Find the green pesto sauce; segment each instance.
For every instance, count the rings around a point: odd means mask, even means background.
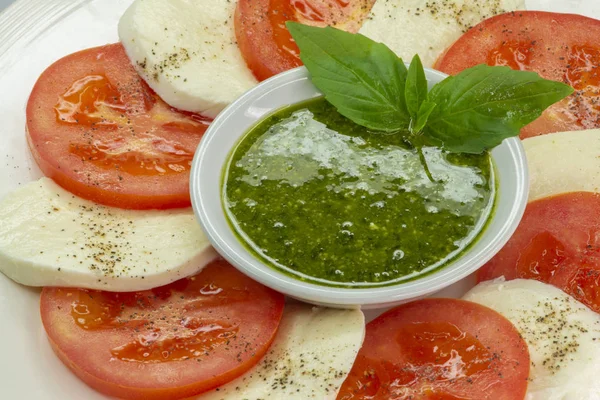
[[[424,147],[423,154],[434,182],[429,179],[417,151],[405,143],[401,135],[373,132],[352,122],[341,115],[322,97],[280,110],[264,119],[244,136],[233,151],[223,177],[223,197],[226,214],[239,237],[255,255],[273,267],[302,279],[335,286],[366,286],[383,285],[409,279],[443,266],[458,256],[477,239],[492,211],[495,195],[495,184],[491,159],[488,153],[480,155],[448,154],[438,148]]]

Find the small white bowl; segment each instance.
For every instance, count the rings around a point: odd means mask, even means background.
[[[307,70],[302,66],[270,78],[249,91],[226,108],[213,122],[205,134],[193,160],[190,185],[192,205],[198,219],[209,239],[219,253],[242,272],[265,285],[294,298],[315,304],[336,307],[350,307],[360,305],[364,308],[388,307],[432,294],[466,277],[478,269],[501,249],[515,231],[526,206],[528,190],[528,176],[526,156],[518,138],[507,139],[492,151],[498,185],[496,208],[487,227],[476,243],[454,261],[435,272],[410,281],[389,286],[366,288],[338,288],[319,285],[302,281],[272,268],[250,253],[240,241],[227,221],[222,201],[222,174],[232,149],[249,129],[266,115],[279,108],[321,95],[320,91],[311,83]],[[444,79],[447,75],[433,70],[425,70],[430,86]]]

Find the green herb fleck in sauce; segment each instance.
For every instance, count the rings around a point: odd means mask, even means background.
[[[369,131],[342,116],[323,97],[283,109],[263,120],[246,135],[234,150],[224,176],[223,194],[226,212],[239,237],[256,255],[275,268],[305,279],[336,286],[368,286],[389,284],[408,279],[443,266],[462,252],[477,239],[491,213],[495,196],[493,169],[489,154],[450,154],[436,147],[426,147],[422,149],[431,178],[427,173],[417,151],[405,142],[402,135]]]

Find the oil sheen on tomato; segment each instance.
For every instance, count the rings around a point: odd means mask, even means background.
[[[194,152],[188,151],[181,145],[167,139],[147,134],[151,131],[136,135],[132,127],[130,136],[137,136],[137,139],[121,137],[104,138],[95,138],[90,134],[83,140],[71,142],[69,152],[105,170],[115,169],[115,164],[119,165],[119,171],[136,175],[152,175],[178,174],[189,169]],[[103,75],[90,75],[78,80],[60,97],[58,103],[55,107],[58,123],[101,128],[107,130],[117,131],[120,125],[125,126],[135,124],[142,126],[150,119],[143,113],[147,107],[146,102],[153,102],[147,99],[143,102],[131,102],[127,105],[123,103],[121,94]],[[200,124],[182,113],[179,117],[181,121],[169,122],[169,124],[177,123],[177,127],[180,131],[193,133],[203,131],[207,124]],[[164,116],[176,113],[160,104],[150,104],[157,111],[163,111]],[[172,126],[163,124],[164,131],[168,131]]]
[[[183,361],[193,357],[206,356],[214,349],[228,342],[238,334],[239,327],[225,320],[201,318],[193,316],[181,317],[190,309],[194,310],[200,304],[204,307],[217,307],[237,299],[223,296],[223,289],[213,284],[208,284],[193,277],[180,280],[168,285],[144,292],[118,293],[76,290],[66,292],[74,294],[71,309],[71,315],[78,326],[86,330],[130,329],[138,333],[137,340],[125,343],[110,350],[114,358],[124,361],[131,361],[147,363],[152,362]],[[174,293],[181,295],[177,303],[169,302]],[[247,297],[247,292],[233,293],[239,297]],[[193,293],[186,298],[182,293],[186,291]],[[179,320],[179,324],[172,323]]]
[[[410,279],[443,266],[459,255],[478,238],[492,212],[495,195],[495,183],[491,159],[488,153],[478,155],[448,154],[437,147],[424,147],[423,152],[433,182],[428,175],[416,150],[406,144],[401,135],[371,132],[340,115],[328,102],[321,98],[285,108],[267,117],[245,135],[233,151],[223,177],[223,199],[227,216],[242,242],[257,256],[273,267],[303,279],[334,286],[362,286],[390,284],[401,280]]]
[[[273,38],[282,52],[282,56],[286,57],[291,66],[296,67],[302,65],[299,55],[300,51],[285,25],[288,20],[297,21],[308,25],[323,26],[332,25],[340,29],[357,32],[366,14],[366,10],[370,9],[374,2],[361,0],[353,2],[346,0],[330,0],[322,1],[294,0],[293,1],[269,2],[268,18],[273,30]]]
[[[476,338],[467,332],[463,331],[455,325],[447,322],[425,322],[409,324],[399,328],[391,335],[406,361],[395,365],[391,363],[359,355],[354,368],[363,374],[355,374],[347,382],[338,400],[371,398],[376,399],[392,398],[409,399],[411,395],[434,400],[460,400],[465,398],[452,395],[446,392],[445,383],[460,380],[476,379],[481,375],[490,374],[493,370],[492,364],[496,356]]]

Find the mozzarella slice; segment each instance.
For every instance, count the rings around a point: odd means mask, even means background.
[[[340,387],[351,369],[365,336],[365,322],[363,313],[359,310],[346,310],[318,308],[303,304],[287,304],[276,338],[266,356],[252,369],[244,375],[217,389],[199,396],[196,400],[253,400],[270,399],[303,400],[313,399],[324,400],[335,400]]]
[[[118,28],[120,38],[130,59],[138,72],[155,92],[168,104],[179,109],[198,113],[213,118],[226,106],[257,83],[241,54],[235,37],[233,16],[237,2],[228,0],[193,1],[187,0],[136,0],[121,17]]]
[[[375,4],[359,32],[375,41],[384,43],[406,62],[410,61],[415,54],[419,55],[425,67],[431,67],[437,58],[465,32],[471,27],[491,16],[501,13],[525,8],[524,0],[378,0]]]
[[[144,290],[164,285],[200,271],[216,254],[198,225],[191,210],[151,211],[124,210],[102,206],[74,196],[60,187],[50,179],[43,178],[19,189],[5,197],[0,203],[0,271],[18,283],[30,286],[55,286],[97,289],[119,292]]]
[[[513,280],[506,282],[488,282],[480,284],[465,295],[464,299],[484,305],[498,311],[514,324],[528,344],[531,360],[530,380],[526,400],[600,400],[600,382],[597,378],[597,372],[600,367],[600,316],[570,296],[553,286],[532,280]]]
[[[524,140],[523,145],[526,151],[529,166],[530,184],[529,201],[566,192],[579,191],[585,191],[600,192],[600,129],[570,132],[564,132],[538,136]]]

